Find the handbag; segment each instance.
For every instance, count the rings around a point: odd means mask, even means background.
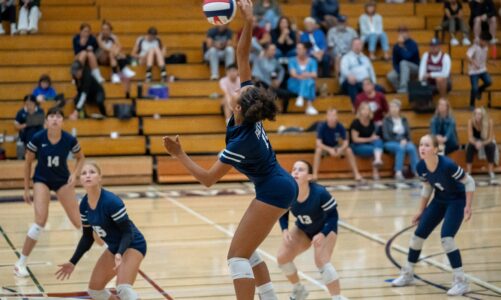
[[[435,108],[433,102],[433,90],[431,86],[425,83],[418,81],[411,81],[408,86],[409,96],[409,101],[413,110],[417,113],[429,113],[434,112]]]
[[[134,108],[132,104],[125,104],[121,103],[123,104],[114,104],[113,107],[113,111],[114,117],[115,117],[121,120],[126,120],[132,118],[134,114]]]

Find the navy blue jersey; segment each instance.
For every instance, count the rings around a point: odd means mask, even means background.
[[[296,224],[298,228],[304,231],[308,234],[314,235],[320,232],[327,236],[332,229],[337,229],[338,214],[337,213],[337,203],[333,196],[322,186],[311,181],[309,185],[310,191],[306,200],[302,202],[296,201],[298,200],[292,202],[290,210],[297,219],[295,224]],[[289,211],[280,218],[280,223],[282,230],[288,228],[288,219]]]
[[[466,174],[463,169],[452,160],[445,156],[439,155],[437,169],[433,172],[429,172],[423,159],[417,165],[417,172],[421,181],[425,182],[429,182],[435,191],[434,199],[443,201],[460,200],[464,200],[466,197],[464,184],[460,182]]]
[[[48,183],[53,182],[63,182],[67,181],[70,174],[67,164],[67,157],[70,152],[76,153],[80,151],[80,146],[76,138],[64,131],[62,131],[61,138],[56,144],[52,144],[49,139],[47,130],[42,130],[33,136],[32,140],[27,144],[27,149],[35,153],[38,161],[33,179],[35,181],[40,181]]]
[[[132,240],[130,246],[132,248],[136,248],[135,245],[140,245],[145,243],[144,237],[134,224],[129,220],[126,208],[122,200],[117,196],[115,194],[104,189],[101,189],[101,193],[95,209],[90,209],[88,201],[88,195],[84,196],[80,203],[80,211],[82,223],[83,226],[92,226],[93,230],[105,241],[110,251],[114,254],[117,252],[122,238],[122,234],[117,224],[123,222],[129,222],[133,233]]]
[[[318,125],[317,134],[317,139],[321,139],[323,144],[330,147],[335,147],[339,145],[339,140],[346,140],[346,129],[341,123],[337,122],[335,128],[330,128],[327,122],[323,122]]]

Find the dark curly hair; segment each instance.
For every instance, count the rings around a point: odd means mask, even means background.
[[[251,87],[243,92],[240,96],[239,103],[242,109],[242,116],[244,117],[244,121],[254,123],[266,120],[274,121],[277,113],[278,109],[275,103],[276,95],[272,92],[261,87]]]

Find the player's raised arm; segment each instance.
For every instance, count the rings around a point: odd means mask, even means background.
[[[251,69],[249,60],[251,43],[252,36],[253,18],[253,5],[251,0],[238,0],[238,4],[241,13],[244,20],[244,24],[240,38],[238,42],[237,49],[237,62],[240,76],[240,80],[242,83],[251,80]]]

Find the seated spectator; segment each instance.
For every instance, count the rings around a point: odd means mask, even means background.
[[[281,15],[281,11],[277,0],[258,0],[254,2],[253,13],[256,17],[258,23],[261,28],[265,28],[269,32],[277,27],[278,22]]]
[[[451,89],[450,73],[451,71],[451,60],[450,55],[441,51],[441,42],[435,38],[430,42],[430,51],[424,53],[421,59],[419,67],[419,80],[432,86],[434,92],[438,92],[441,97],[445,97]]]
[[[225,116],[226,123],[228,122],[232,114],[232,110],[230,106],[231,101],[233,97],[238,97],[238,91],[240,88],[240,80],[238,72],[237,64],[232,64],[226,67],[226,76],[220,79],[219,82],[220,88],[223,92],[224,96],[221,103],[221,107],[223,112]]]
[[[156,60],[156,63],[159,68],[162,82],[167,82],[167,74],[166,70],[165,61],[166,48],[158,36],[158,30],[154,27],[150,27],[147,32],[147,35],[138,37],[132,51],[132,56],[136,59],[138,59],[140,65],[146,65],[145,82],[151,82],[152,78],[152,69]]]
[[[35,98],[37,102],[38,103],[42,103],[46,101],[57,100],[64,100],[59,97],[58,96],[55,90],[51,85],[51,79],[49,75],[44,74],[42,75],[41,75],[38,82],[38,86],[33,90],[32,94]]]
[[[327,112],[326,121],[322,122],[317,125],[317,132],[316,147],[314,156],[313,175],[313,179],[318,179],[318,173],[322,157],[329,155],[333,157],[338,157],[340,158],[345,157],[347,158],[353,173],[355,180],[360,182],[364,180],[359,172],[353,152],[349,146],[349,140],[344,126],[338,121],[337,110],[331,107]]]
[[[492,37],[490,41],[491,44],[496,44],[498,40],[496,39],[497,21],[496,12],[494,2],[491,0],[469,0],[470,8],[470,23],[473,27],[473,31],[475,39],[479,38],[482,31],[482,25],[483,23],[487,24],[489,28],[489,32]]]
[[[471,174],[474,155],[476,152],[481,160],[487,158],[489,176],[491,180],[495,180],[494,166],[497,148],[495,140],[495,134],[493,120],[488,115],[485,109],[483,108],[476,108],[473,113],[472,118],[468,122],[468,143],[466,147],[466,152],[467,172]]]
[[[451,37],[450,42],[451,46],[455,46],[459,45],[459,41],[456,37],[456,33],[458,29],[462,32],[462,38],[463,36],[462,44],[465,46],[469,46],[471,43],[468,38],[469,34],[469,29],[467,25],[463,19],[464,15],[463,12],[462,5],[459,1],[455,0],[445,0],[444,3],[444,13],[443,20],[441,26],[442,30],[447,29]]]
[[[15,0],[1,0],[0,3],[0,35],[4,35],[5,33],[2,22],[3,20],[9,21],[10,25],[10,34],[14,36],[17,32],[16,27],[16,13]]]
[[[304,21],[304,27],[305,31],[301,34],[300,39],[300,43],[311,43],[312,47],[308,51],[309,55],[315,58],[317,62],[321,65],[321,73],[319,73],[319,77],[329,77],[331,72],[331,68],[330,55],[328,54],[327,43],[326,38],[324,33],[317,25],[315,19],[311,17],[307,17]]]
[[[263,46],[271,42],[271,36],[269,32],[264,28],[260,26],[258,22],[256,17],[254,15],[253,20],[253,25],[251,45],[250,54],[250,60],[251,64],[254,62],[255,58],[259,56],[263,50]],[[237,39],[241,39],[240,38],[242,31],[238,33]]]
[[[387,74],[387,79],[398,93],[408,93],[408,84],[412,77],[417,77],[419,69],[420,58],[419,53],[418,45],[409,35],[407,28],[401,26],[398,30],[399,34],[398,35],[397,42],[393,48],[392,58],[393,70]]]
[[[395,156],[395,164],[394,168],[395,174],[395,180],[402,181],[405,179],[403,175],[403,170],[405,155],[408,155],[410,162],[410,170],[414,176],[416,173],[416,166],[418,162],[418,155],[417,150],[411,139],[409,123],[406,118],[400,115],[401,101],[395,99],[390,102],[390,113],[384,118],[382,130],[384,142],[384,149]]]
[[[358,107],[363,103],[368,103],[373,117],[372,119],[378,128],[382,125],[384,118],[388,111],[388,104],[384,93],[375,90],[375,84],[368,78],[363,81],[363,91],[357,95],[356,100],[354,106],[354,111],[358,111]]]
[[[301,42],[296,45],[297,56],[289,59],[288,67],[290,76],[287,83],[288,89],[291,92],[298,95],[295,105],[298,107],[304,107],[304,101],[306,98],[307,104],[306,114],[315,115],[319,113],[312,104],[316,97],[316,90],[317,66],[316,60],[308,56],[307,51],[307,46]]]
[[[232,40],[233,32],[228,27],[228,25],[219,25],[212,28],[207,32],[207,36],[205,44],[206,50],[204,56],[204,60],[209,63],[211,75],[210,80],[217,80],[219,77],[219,65],[220,61],[224,61],[226,67],[227,67],[235,63],[235,51],[232,45]]]
[[[466,55],[468,60],[468,73],[470,77],[471,84],[470,101],[470,109],[473,110],[475,106],[475,99],[481,100],[482,94],[492,83],[491,77],[487,71],[488,43],[491,38],[489,33],[482,33],[478,42],[473,44],[467,51]],[[479,82],[480,78],[484,83],[479,87]]]
[[[39,107],[35,98],[33,95],[26,95],[24,98],[24,107],[16,113],[16,117],[14,123],[15,128],[19,131],[19,140],[23,142],[24,147],[38,131],[43,130],[44,126],[44,111]]]
[[[347,16],[340,15],[336,26],[329,29],[328,34],[328,46],[330,50],[331,55],[334,59],[335,73],[335,77],[339,76],[340,69],[340,65],[341,57],[350,51],[353,39],[358,37],[357,32],[351,27],[346,24],[347,20]]]
[[[441,98],[438,103],[435,113],[431,121],[430,130],[432,134],[436,136],[437,140],[439,143],[439,151],[447,155],[459,149],[458,140],[456,129],[456,125],[455,120],[452,114],[452,110],[449,103],[445,98]]]
[[[122,51],[122,48],[118,37],[112,32],[113,28],[110,22],[102,21],[101,31],[97,37],[99,48],[97,52],[97,57],[99,65],[111,66],[112,72],[111,83],[120,83],[121,79],[120,72],[127,78],[131,78],[135,76],[135,73],[127,67],[127,60],[125,55]]]
[[[99,47],[96,39],[91,33],[91,29],[90,25],[86,23],[82,23],[80,27],[80,33],[75,35],[73,39],[73,48],[75,56],[75,60],[79,61],[83,65],[88,65],[91,70],[91,73],[100,84],[104,82],[105,80],[101,75],[98,65],[96,55],[95,55]]]
[[[25,34],[27,33],[34,34],[38,32],[38,26],[39,18],[41,17],[41,13],[39,9],[40,4],[40,0],[19,0],[19,9],[18,30],[19,34]]]
[[[373,176],[374,180],[378,180],[380,178],[379,173],[379,169],[383,164],[382,158],[383,148],[383,142],[377,134],[376,131],[376,127],[372,119],[372,114],[368,103],[362,103],[357,110],[357,116],[350,125],[351,147],[355,155],[363,157],[373,157]]]
[[[297,33],[292,27],[290,21],[287,17],[281,17],[278,22],[278,27],[271,31],[271,36],[272,42],[277,48],[277,54],[276,54],[278,58],[285,57],[291,57],[296,55],[295,49],[297,41]]]
[[[355,99],[358,93],[362,92],[362,81],[367,78],[371,79],[372,82],[376,82],[376,76],[371,61],[362,52],[362,43],[359,38],[355,38],[352,42],[351,51],[346,54],[341,58],[340,67],[340,75],[339,80],[342,90],[345,94],[349,95],[353,105],[355,103]],[[376,84],[376,90],[384,93],[384,89],[380,86]]]
[[[370,0],[365,6],[365,13],[360,16],[359,19],[360,34],[361,38],[364,44],[368,42],[369,56],[372,61],[376,59],[375,53],[378,40],[384,53],[384,59],[387,60],[390,58],[389,49],[389,45],[388,38],[384,30],[383,25],[383,20],[381,15],[376,12],[376,3]]]
[[[325,29],[326,32],[333,26],[336,24],[336,20],[339,15],[339,5],[338,0],[313,0],[311,8],[311,15],[321,27]]]
[[[89,103],[97,105],[101,114],[102,115],[95,115],[96,118],[102,118],[106,116],[105,97],[105,92],[102,86],[91,74],[89,68],[85,66],[78,61],[74,61],[71,67],[71,73],[77,89],[77,94],[74,100],[75,104],[75,111],[70,115],[70,119],[76,120],[79,116],[81,118],[85,117],[85,104]]]

